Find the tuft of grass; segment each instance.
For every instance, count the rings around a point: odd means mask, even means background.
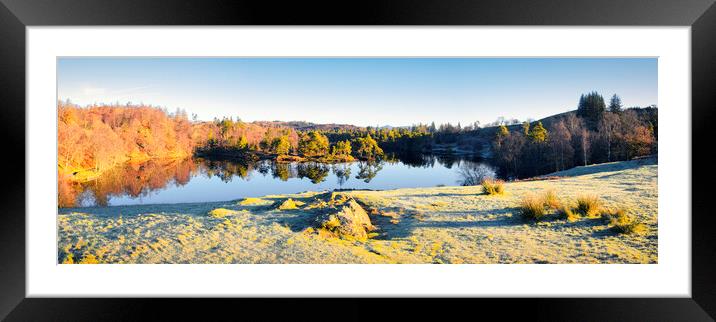
[[[602,201],[596,196],[594,195],[582,195],[577,198],[577,210],[581,215],[592,218],[598,217],[599,213],[600,215]]]
[[[212,210],[207,214],[210,216],[216,218],[223,218],[229,215],[237,213],[236,212],[236,211],[228,209],[222,208],[217,208]]]
[[[524,198],[521,203],[520,208],[521,214],[523,218],[528,219],[538,220],[545,216],[547,213],[542,199],[533,195],[531,195]]]
[[[609,225],[617,232],[623,234],[642,234],[646,232],[647,228],[645,224],[638,220],[632,215],[630,215],[628,210],[623,208],[619,208],[608,211],[605,216],[609,219]]]
[[[561,208],[561,204],[559,200],[555,191],[550,189],[546,191],[541,195],[544,205],[550,209],[557,210]]]
[[[567,208],[561,208],[561,204],[554,190],[548,190],[538,195],[530,195],[524,198],[521,203],[520,208],[523,218],[528,219],[538,220],[549,214],[551,211],[564,212],[568,211],[571,213],[571,209]],[[562,215],[566,218],[570,216],[566,214]],[[573,213],[571,217],[575,217]]]
[[[504,185],[504,181],[500,180],[492,179],[486,179],[481,182],[481,184],[485,193],[488,195],[499,195],[503,194],[505,190]]]
[[[580,218],[579,213],[575,212],[571,206],[565,205],[560,208],[560,209],[558,213],[560,216],[560,218],[564,219],[570,222],[574,222],[578,220]]]

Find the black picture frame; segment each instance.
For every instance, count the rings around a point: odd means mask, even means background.
[[[307,303],[308,299],[277,299],[268,305],[271,319],[279,315],[303,317],[340,314],[347,319],[369,318],[378,310],[384,311],[379,317],[406,317],[405,307],[423,317],[444,317],[464,311],[498,311],[498,317],[555,320],[658,320],[681,321],[713,320],[716,315],[716,242],[715,216],[708,206],[715,175],[706,168],[712,161],[708,156],[714,135],[709,128],[712,123],[716,98],[716,8],[713,0],[627,0],[541,0],[483,1],[451,0],[415,2],[407,1],[288,2],[172,0],[149,1],[133,0],[0,0],[0,88],[2,124],[0,134],[6,154],[12,157],[6,166],[0,230],[0,316],[12,321],[74,320],[79,321],[152,319],[163,320],[175,316],[185,318],[217,319],[226,315],[227,319],[242,319],[239,314],[268,304],[256,299],[53,299],[25,298],[25,175],[31,170],[25,167],[25,147],[26,121],[25,88],[26,26],[138,25],[538,25],[691,26],[692,107],[683,111],[692,115],[692,175],[692,218],[692,298],[504,299],[468,299],[436,301],[440,308],[419,300],[404,305],[386,304],[385,300],[321,300],[321,304]],[[588,277],[609,280],[605,275]]]

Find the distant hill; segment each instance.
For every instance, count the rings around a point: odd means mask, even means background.
[[[265,127],[285,127],[292,128],[296,130],[306,131],[315,130],[320,130],[324,131],[331,130],[356,130],[363,129],[363,127],[347,124],[335,124],[337,123],[319,124],[310,122],[300,121],[254,121],[253,124],[259,125]]]

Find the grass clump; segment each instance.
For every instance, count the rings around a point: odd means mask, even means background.
[[[601,207],[601,200],[597,196],[593,195],[582,195],[577,198],[577,210],[581,215],[592,218],[598,217],[600,213]]]
[[[612,210],[607,213],[606,216],[609,220],[609,225],[612,226],[612,229],[619,233],[624,234],[643,234],[647,229],[646,225],[639,220],[637,220],[634,216],[629,214],[627,209],[621,208],[617,208],[619,209]]]
[[[546,190],[541,196],[544,205],[548,208],[555,210],[560,209],[561,205],[556,193],[554,190]]]
[[[481,182],[481,184],[485,193],[488,195],[499,195],[503,194],[505,190],[504,187],[504,181],[495,179],[486,179]]]
[[[532,195],[524,198],[521,203],[520,207],[520,211],[523,218],[527,219],[538,220],[544,217],[547,213],[542,199],[536,196]]]
[[[561,219],[564,219],[570,222],[574,222],[578,220],[580,216],[578,212],[574,211],[574,208],[568,205],[563,205],[559,210],[558,214],[559,214]]]
[[[212,210],[207,214],[210,216],[216,218],[222,218],[236,213],[236,211],[228,209],[222,208],[217,208]]]
[[[522,200],[520,207],[521,215],[526,219],[539,220],[553,211],[559,211],[561,205],[556,193],[552,190],[548,190],[539,195],[529,195]]]

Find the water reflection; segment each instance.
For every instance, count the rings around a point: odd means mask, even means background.
[[[393,155],[380,162],[360,162],[336,164],[326,164],[313,162],[299,163],[279,163],[266,160],[255,162],[242,162],[235,160],[190,159],[170,162],[151,161],[141,164],[128,164],[102,175],[99,179],[85,183],[74,183],[66,178],[58,178],[59,207],[80,207],[143,203],[171,203],[227,200],[249,196],[277,193],[292,193],[309,190],[325,190],[343,188],[366,189],[392,189],[396,188],[462,184],[474,184],[486,169],[477,167],[479,161],[459,157],[426,155]],[[328,180],[329,175],[334,175],[334,179]]]
[[[150,192],[164,188],[168,185],[181,186],[186,185],[198,170],[198,163],[188,160],[169,162],[148,162],[140,164],[127,164],[113,171],[107,172],[95,180],[84,183],[71,182],[68,177],[58,177],[58,202],[60,207],[89,206],[97,205],[104,206],[108,205],[109,197],[113,196],[124,195],[136,198],[148,195]]]
[[[358,166],[359,172],[355,179],[360,179],[369,184],[371,180],[376,176],[379,171],[383,169],[382,163],[360,162]]]

